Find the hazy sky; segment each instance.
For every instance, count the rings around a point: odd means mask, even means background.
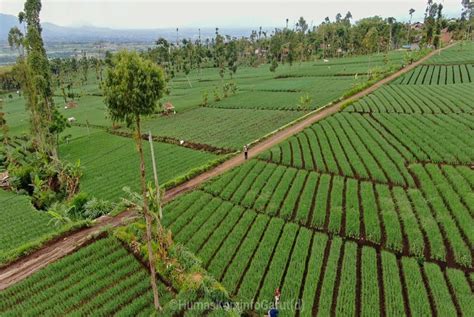
[[[375,15],[392,16],[400,20],[407,20],[409,8],[415,8],[414,20],[422,20],[426,0],[321,0],[299,1],[241,0],[200,1],[190,0],[163,1],[159,0],[43,0],[42,20],[64,26],[73,26],[90,25],[117,28],[153,28],[176,27],[230,27],[284,26],[286,17],[290,19],[290,24],[294,23],[301,15],[310,23],[318,24],[328,15],[332,21],[338,12],[344,15],[347,11],[351,11],[354,19]],[[24,0],[0,0],[0,12],[15,15],[23,8]],[[461,0],[439,0],[445,7],[445,14],[449,16],[459,16],[461,11]]]

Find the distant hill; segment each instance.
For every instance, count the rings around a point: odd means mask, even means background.
[[[69,43],[102,41],[115,42],[154,42],[158,37],[163,37],[171,41],[176,41],[176,28],[156,29],[114,29],[89,26],[75,27],[65,27],[46,22],[42,23],[43,31],[43,37],[46,42],[64,42]],[[17,17],[10,15],[0,13],[0,42],[7,41],[9,31],[11,27],[19,26]],[[251,32],[252,28],[220,28],[220,33],[236,37],[249,36]],[[198,29],[186,28],[179,28],[179,38],[185,38],[198,39]],[[215,28],[201,28],[201,35],[202,39],[214,37]]]

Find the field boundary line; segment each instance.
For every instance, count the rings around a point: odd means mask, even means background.
[[[134,213],[128,210],[114,217],[104,217],[96,222],[92,227],[77,231],[41,248],[9,265],[0,268],[0,291],[24,279],[53,262],[77,250],[95,235],[110,227],[118,226],[133,217]],[[317,122],[340,111],[344,106],[361,98],[371,93],[377,89],[422,64],[431,57],[440,51],[455,45],[455,43],[438,50],[433,51],[417,61],[397,71],[359,92],[336,103],[331,103],[313,111],[261,138],[251,143],[251,148],[249,152],[249,158],[253,158]],[[236,155],[223,163],[167,191],[164,198],[164,202],[169,202],[179,195],[187,192],[197,187],[212,178],[242,164],[246,161],[242,155]]]

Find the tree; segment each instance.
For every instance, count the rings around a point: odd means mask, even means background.
[[[104,82],[103,88],[106,105],[111,118],[114,122],[119,121],[126,122],[128,126],[134,125],[135,135],[135,140],[140,160],[140,173],[141,189],[143,197],[143,212],[146,224],[146,240],[151,276],[151,281],[154,297],[154,305],[157,310],[161,310],[156,283],[155,258],[152,243],[152,225],[153,217],[149,209],[146,180],[144,156],[142,144],[141,121],[141,117],[153,114],[157,106],[158,100],[163,96],[165,89],[165,76],[162,68],[158,66],[151,61],[143,59],[135,52],[121,51],[114,57],[113,61],[114,67],[108,69],[106,78]]]
[[[308,25],[306,21],[303,17],[300,17],[296,25],[297,26],[297,30],[304,34],[308,29]]]
[[[344,20],[349,21],[353,18],[351,13],[352,12],[348,11],[345,16]]]
[[[88,59],[85,51],[84,51],[79,61],[79,65],[82,72],[82,84],[88,83],[87,82],[88,78],[89,64],[90,63],[89,59]]]
[[[395,19],[396,18],[390,17],[386,19],[389,25],[389,39],[388,43],[387,51],[392,49],[392,30],[393,24],[396,22]]]
[[[438,48],[440,44],[440,40],[442,24],[442,13],[443,5],[441,4],[440,3],[437,7],[437,13],[435,29],[435,35],[433,43],[436,48]]]
[[[428,45],[433,43],[433,41],[435,26],[436,21],[435,20],[435,16],[438,10],[438,5],[435,3],[433,3],[433,0],[428,0],[427,3],[425,11],[424,26],[424,30],[425,32],[423,36],[423,42]]]
[[[410,36],[411,26],[412,22],[412,18],[413,14],[415,11],[415,9],[411,8],[409,11],[410,18],[409,21],[408,25],[407,40],[408,43],[411,43]]]
[[[50,125],[58,118],[53,115],[55,110],[53,96],[53,90],[51,80],[51,70],[44,46],[41,34],[42,30],[39,17],[42,6],[40,0],[27,0],[24,5],[24,11],[19,13],[19,24],[26,23],[26,33],[24,34],[16,27],[10,30],[8,39],[10,44],[16,47],[23,46],[26,52],[26,56],[20,56],[15,67],[15,71],[17,75],[26,99],[27,107],[30,111],[31,131],[36,151],[44,155],[47,160],[57,160],[57,139],[55,135],[50,132]]]
[[[376,48],[377,48],[378,32],[376,28],[372,26],[366,34],[363,40],[363,45],[365,48],[367,53],[369,54],[375,52]]]
[[[8,35],[8,41],[9,45],[12,49],[15,48],[19,51],[18,52],[19,56],[23,56],[24,52],[23,50],[24,44],[24,37],[22,32],[15,26],[16,27],[11,28]]]
[[[219,68],[219,74],[221,78],[221,82],[223,83],[225,72],[226,51],[225,48],[224,38],[223,36],[219,34],[219,30],[217,27],[215,32],[216,36],[215,39],[214,52],[214,56],[215,66]]]

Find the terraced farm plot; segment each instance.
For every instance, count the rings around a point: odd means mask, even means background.
[[[437,64],[441,65],[460,64],[474,64],[474,41],[463,41],[451,47],[444,50],[439,54],[435,55],[423,63],[426,64]]]
[[[414,186],[414,181],[408,170],[407,164],[415,162],[428,162],[458,164],[470,164],[474,159],[472,138],[465,132],[473,129],[472,115],[454,114],[450,115],[376,114],[339,113],[315,125],[292,137],[285,142],[260,156],[264,160],[274,162],[278,164],[339,175],[344,175],[365,180],[372,180],[384,183],[391,183],[402,186]]]
[[[37,211],[32,205],[28,197],[26,196],[0,190],[0,264],[5,261],[18,252],[24,251],[38,243],[47,240],[53,234],[62,230],[50,223],[51,217],[44,212]]]
[[[472,299],[472,293],[463,293],[471,287],[463,270],[449,267],[442,271],[436,263],[426,262],[423,266],[411,257],[397,257],[394,253],[367,246],[363,239],[342,240],[338,237],[328,238],[327,234],[265,214],[244,208],[201,191],[196,191],[176,200],[169,206],[165,207],[166,223],[175,233],[175,239],[185,244],[202,259],[209,272],[222,281],[225,287],[243,301],[263,301],[272,298],[274,288],[279,287],[282,291],[281,313],[285,316],[293,316],[296,310],[291,304],[298,298],[303,298],[300,316],[311,316],[313,311],[323,316],[335,312],[345,315],[355,311],[361,311],[366,315],[418,313],[432,310],[438,313],[467,313],[472,306],[466,302],[466,296]],[[426,284],[423,276],[427,276]],[[435,299],[431,303],[429,297]]]
[[[372,69],[377,67],[387,69],[392,66],[399,66],[403,65],[404,51],[391,51],[386,57],[385,54],[377,54],[329,59],[327,63],[323,60],[318,60],[311,64],[311,68],[307,65],[295,64],[292,66],[286,66],[286,68],[278,68],[276,78],[287,78],[310,77],[326,76],[363,75],[368,73]]]
[[[237,299],[251,304],[258,313],[265,313],[269,307],[256,304],[272,302],[275,288],[282,289],[281,316],[347,315],[352,316],[456,316],[470,315],[473,309],[473,203],[474,173],[471,167],[474,157],[472,135],[472,85],[462,67],[451,83],[433,83],[434,72],[455,67],[437,65],[417,69],[416,79],[387,85],[336,114],[309,127],[254,159],[211,180],[195,190],[179,197],[165,206],[163,224],[173,232],[173,237],[201,259],[203,266]],[[191,84],[183,78],[177,78],[175,95],[187,100],[186,110],[174,116],[150,118],[144,125],[156,134],[235,150],[303,114],[297,111],[255,110],[256,100],[266,107],[285,107],[292,95],[311,89],[310,83],[351,79],[357,74],[363,74],[372,66],[387,67],[383,55],[366,57],[313,62],[313,66],[281,65],[274,75],[259,66],[254,73],[246,67],[236,77],[243,87],[241,92],[209,107],[192,109],[193,99],[181,93],[194,83],[193,92],[219,84],[219,79],[209,70],[189,75]],[[120,263],[125,256],[107,262],[109,254],[122,253],[112,246],[88,251],[69,261],[75,264],[96,257],[103,261],[94,276],[104,274],[106,281],[99,277],[99,286],[90,286],[89,265],[77,275],[58,275],[46,270],[0,294],[7,297],[18,298],[0,305],[8,314],[16,315],[14,304],[20,303],[33,314],[70,312],[87,314],[93,308],[104,309],[107,315],[123,309],[128,313],[149,312],[149,288],[140,288],[139,303],[127,297],[134,289],[135,264]],[[83,157],[84,167],[102,178],[85,178],[81,189],[103,197],[114,197],[117,184],[137,183],[137,171],[128,167],[138,165],[131,140],[108,135],[103,131],[93,132],[94,144],[84,135],[61,147],[62,155],[71,159]],[[212,159],[207,154],[158,143],[157,152],[171,155],[158,158],[161,181],[180,166],[187,169]],[[61,280],[64,276],[68,279],[85,279],[69,288]],[[402,63],[404,52],[396,52],[389,64]],[[69,294],[79,289],[80,304],[72,303]],[[451,49],[446,52],[453,63],[461,54]],[[57,266],[67,271],[70,265],[58,261]],[[130,270],[134,271],[132,277],[121,281]],[[40,292],[35,291],[43,285],[51,286]],[[114,301],[127,303],[110,305],[114,293]],[[59,297],[49,296],[50,292],[60,293]],[[125,290],[115,288],[128,283]],[[54,278],[62,292],[55,288]],[[276,101],[269,96],[279,96]]]
[[[325,105],[340,98],[357,83],[363,82],[367,79],[362,75],[356,79],[352,76],[345,76],[343,77],[328,77],[288,78],[267,80],[241,90],[235,95],[217,102],[212,102],[209,107],[237,109],[264,109],[287,110],[302,110],[300,104],[300,98],[304,96],[310,96],[312,100],[311,104],[305,110],[312,110]]]
[[[114,238],[105,238],[98,241],[52,264],[17,284],[0,292],[0,315],[5,316],[31,315],[68,316],[94,315],[99,316],[149,316],[153,311],[153,297],[148,273],[145,267],[140,263]],[[173,294],[166,288],[162,282],[158,282],[161,303],[165,304],[173,298]]]
[[[59,96],[54,97],[55,104],[62,115],[67,118],[73,117],[80,123],[85,124],[88,122],[92,125],[100,125],[109,126],[110,122],[106,117],[106,109],[102,97],[85,95],[85,96],[76,99],[77,108],[69,109],[64,109],[64,100]],[[0,97],[5,99],[4,111],[5,110],[10,135],[18,136],[27,133],[29,130],[29,115],[25,108],[25,101],[23,96],[19,97],[15,94],[11,99],[6,95]],[[70,133],[67,128],[65,134]]]
[[[127,186],[134,190],[138,190],[139,180],[139,160],[133,139],[116,136],[100,130],[94,130],[91,134],[76,139],[60,146],[60,154],[63,159],[75,162],[79,159],[84,170],[80,190],[98,198],[116,200],[123,195],[122,187]],[[160,182],[164,183],[187,173],[192,169],[202,166],[218,158],[217,155],[169,144],[155,142],[154,148],[160,177]],[[152,180],[152,170],[150,148],[145,144],[144,149],[148,178]]]
[[[471,101],[474,97],[474,84],[460,84],[445,86],[401,85],[390,84],[382,87],[371,94],[363,98],[358,100],[344,110],[350,112],[373,113],[393,113],[436,114],[472,113],[474,107]]]
[[[204,196],[210,195],[251,210],[320,231],[332,233],[350,239],[366,240],[389,250],[415,256],[423,256],[429,259],[445,261],[451,259],[461,265],[469,266],[472,260],[469,249],[474,240],[468,228],[472,225],[470,199],[469,186],[462,173],[474,174],[461,167],[454,168],[445,167],[439,170],[435,169],[436,165],[426,167],[429,171],[433,170],[436,182],[432,190],[412,188],[394,187],[337,175],[320,174],[253,160],[247,164],[203,187]],[[423,184],[431,179],[425,179],[421,165],[414,165],[409,168]],[[449,191],[441,186],[459,181],[456,190]],[[444,207],[450,213],[442,213]],[[443,241],[448,241],[448,249]]]
[[[379,316],[424,315],[466,315],[471,311],[473,262],[473,199],[474,173],[470,167],[474,159],[472,133],[472,84],[431,85],[391,83],[349,106],[345,111],[324,119],[259,156],[209,182],[165,207],[166,218],[165,223],[174,233],[175,239],[185,244],[202,259],[205,266],[236,298],[249,302],[271,301],[276,287],[282,289],[282,303],[303,299],[301,308],[281,305],[282,316],[349,315]],[[265,308],[254,306],[261,313]]]
[[[401,85],[442,85],[457,84],[470,83],[474,82],[474,64],[454,64],[452,65],[428,65],[420,66],[400,77],[394,82]]]
[[[92,96],[86,95],[81,97],[76,100],[77,106],[76,108],[68,109],[67,110],[60,106],[60,112],[67,118],[74,117],[78,123],[94,125],[111,126],[111,121],[107,118],[107,114],[106,107],[103,101],[103,97],[99,96]],[[61,105],[65,102],[56,98],[56,105]]]
[[[168,136],[192,142],[211,145],[222,148],[237,150],[241,150],[244,144],[247,144],[277,129],[283,125],[301,116],[304,112],[292,111],[293,112],[270,110],[263,110],[257,111],[250,109],[228,109],[198,108],[167,117],[159,117],[145,121],[143,124],[144,131],[151,130],[153,135],[164,136]]]

